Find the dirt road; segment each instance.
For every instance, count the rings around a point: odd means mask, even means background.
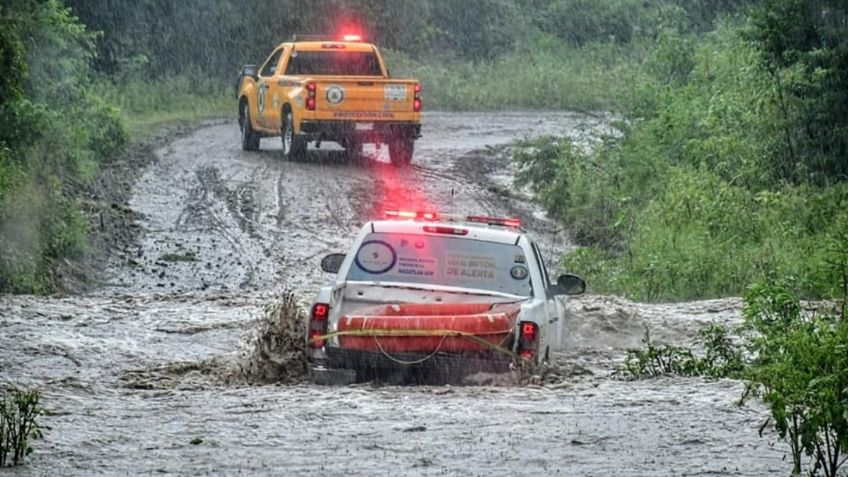
[[[128,474],[361,475],[768,475],[785,470],[782,443],[756,433],[766,414],[758,405],[736,406],[742,387],[738,381],[669,378],[623,383],[608,376],[625,348],[638,345],[645,322],[659,340],[686,343],[705,323],[738,321],[739,301],[727,300],[671,305],[645,305],[591,295],[570,302],[568,350],[555,356],[568,378],[556,386],[388,387],[367,385],[329,388],[304,384],[251,386],[227,384],[220,374],[238,367],[263,316],[262,306],[287,287],[304,303],[327,278],[317,266],[324,253],[345,250],[358,226],[384,208],[421,206],[498,215],[519,215],[540,240],[551,263],[570,246],[566,235],[519,192],[509,192],[510,169],[495,147],[521,136],[558,132],[586,142],[606,129],[603,117],[547,113],[469,114],[426,114],[423,139],[418,142],[413,167],[399,170],[389,165],[382,151],[373,151],[363,164],[349,164],[330,144],[298,163],[282,161],[277,139],[263,139],[263,152],[245,154],[238,146],[238,130],[233,122],[214,122],[164,145],[135,187],[129,208],[141,215],[142,236],[113,257],[101,287],[92,295],[64,298],[0,297],[0,382],[40,387],[45,394],[47,432],[22,475],[124,475]]]

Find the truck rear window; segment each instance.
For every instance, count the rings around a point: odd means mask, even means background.
[[[326,75],[341,76],[383,76],[376,54],[369,52],[323,51],[293,51],[286,69],[286,75],[311,75],[322,76]]]
[[[377,281],[441,285],[504,293],[521,296],[533,296],[527,260],[521,248],[515,245],[458,238],[424,235],[384,233],[372,233],[367,236],[355,254],[354,261],[346,278],[351,281]]]

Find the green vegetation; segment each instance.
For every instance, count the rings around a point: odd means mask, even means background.
[[[19,1],[4,2],[0,8],[0,69],[0,148],[0,290],[16,292],[47,292],[55,287],[55,263],[63,258],[83,253],[86,242],[86,220],[76,205],[78,190],[95,177],[98,164],[112,159],[121,153],[128,137],[116,110],[89,88],[91,74],[89,64],[93,56],[95,36],[87,32],[58,1]]]
[[[41,394],[37,391],[30,391],[13,389],[8,391],[3,391],[0,395],[0,467],[23,464],[26,457],[32,453],[33,449],[29,444],[29,439],[38,439],[42,437],[41,428],[37,421],[38,417],[43,414],[43,409],[39,406]]]
[[[163,78],[153,82],[147,82],[141,79],[141,74],[129,74],[124,81],[104,76],[96,81],[96,88],[106,101],[116,106],[121,111],[125,125],[134,140],[145,139],[155,134],[163,125],[219,117],[225,117],[231,114],[234,107],[231,86],[210,78],[199,72]]]
[[[724,18],[712,32],[679,25],[661,32],[657,46],[631,74],[640,80],[617,102],[625,106],[621,137],[607,139],[590,153],[576,148],[566,139],[544,138],[515,145],[512,156],[523,167],[518,181],[531,186],[552,215],[568,224],[582,248],[564,260],[569,270],[586,275],[595,292],[614,293],[647,300],[678,300],[742,294],[748,285],[771,276],[793,276],[804,298],[825,298],[841,296],[835,269],[828,266],[830,247],[848,235],[848,149],[848,30],[846,6],[836,1],[811,2],[773,0],[758,3],[740,15]]]
[[[713,324],[699,332],[699,340],[694,346],[703,350],[698,355],[689,348],[671,345],[657,345],[651,340],[649,328],[646,326],[643,342],[646,348],[628,350],[624,364],[614,375],[624,379],[639,379],[670,374],[684,376],[705,376],[713,378],[731,377],[740,378],[744,367],[742,347],[735,342],[730,330],[721,325]]]
[[[771,413],[772,423],[777,433],[789,443],[793,462],[793,475],[800,475],[804,466],[803,455],[809,457],[808,474],[836,477],[848,451],[848,338],[848,318],[845,300],[840,313],[828,312],[810,315],[803,312],[793,288],[786,281],[769,281],[753,287],[747,292],[744,312],[746,323],[757,333],[752,340],[751,348],[755,357],[745,373],[751,391],[765,402]]]

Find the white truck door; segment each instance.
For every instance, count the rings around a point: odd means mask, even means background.
[[[540,298],[544,298],[545,302],[544,306],[548,329],[546,343],[551,351],[562,349],[564,344],[564,323],[561,304],[555,296],[549,293],[550,280],[540,251],[537,245],[531,241],[531,245],[534,252],[535,259],[543,280],[543,290],[537,294]],[[545,353],[542,348],[539,353]]]

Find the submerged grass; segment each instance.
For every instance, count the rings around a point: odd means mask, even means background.
[[[672,345],[658,345],[651,339],[650,330],[646,325],[643,338],[644,348],[628,350],[624,365],[614,373],[616,377],[627,380],[641,379],[665,375],[692,376],[705,376],[713,378],[739,378],[744,370],[745,363],[741,346],[735,342],[730,330],[721,325],[713,324],[699,332],[695,348],[701,348],[700,353],[691,348]]]

